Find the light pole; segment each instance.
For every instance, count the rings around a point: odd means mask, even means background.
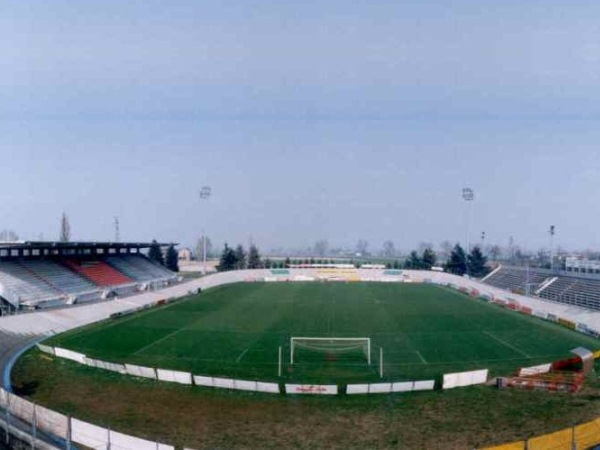
[[[206,237],[204,227],[202,230],[203,252],[203,263],[202,274],[206,276],[206,258],[207,254],[206,249]],[[206,201],[210,198],[211,194],[211,186],[202,186],[199,195],[201,202]]]
[[[548,232],[550,236],[550,268],[552,272],[554,268],[554,246],[553,244],[555,232],[555,226],[551,225],[548,231]]]
[[[469,207],[467,223],[466,240],[465,260],[466,266],[466,273],[469,277],[469,271],[468,256],[470,252],[470,229],[472,214],[472,206],[474,199],[474,193],[473,189],[469,188],[462,188],[462,199],[469,203]]]

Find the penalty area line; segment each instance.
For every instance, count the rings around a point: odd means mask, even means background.
[[[424,364],[428,365],[428,363],[425,359],[420,352],[421,351],[416,350],[415,353],[416,353],[423,363]]]
[[[248,352],[249,348],[246,348],[238,357],[236,360],[236,363],[239,363],[246,353]]]
[[[526,357],[531,359],[533,357],[515,346],[501,339],[490,332],[486,331],[483,331],[483,333],[492,338],[501,344],[517,352]]]

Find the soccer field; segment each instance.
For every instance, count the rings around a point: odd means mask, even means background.
[[[599,346],[597,340],[542,320],[509,311],[446,288],[430,285],[386,283],[243,283],[216,288],[192,297],[188,300],[123,318],[107,321],[52,338],[49,344],[79,351],[96,359],[188,371],[198,375],[210,375],[245,379],[278,380],[278,347],[283,346],[283,380],[312,383],[341,383],[379,380],[379,353],[383,349],[384,379],[396,381],[415,379],[439,378],[443,373],[488,368],[493,375],[510,374],[520,367],[547,362],[569,356],[569,350],[581,345],[595,351]],[[294,366],[290,365],[290,340],[291,336],[326,337],[370,337],[372,349],[372,366],[360,352],[351,354],[297,350]]]

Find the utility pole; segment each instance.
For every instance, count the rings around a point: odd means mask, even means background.
[[[472,216],[472,207],[474,199],[474,193],[473,189],[469,188],[462,188],[462,197],[469,205],[469,206],[466,230],[466,243],[465,256],[466,270],[467,278],[469,275],[469,269],[468,256],[470,252],[470,231]]]
[[[212,191],[210,186],[202,186],[199,195],[201,202],[207,201],[210,198]],[[206,258],[207,254],[206,243],[206,237],[204,227],[202,230],[203,252],[203,266],[202,271],[203,275],[206,275]]]

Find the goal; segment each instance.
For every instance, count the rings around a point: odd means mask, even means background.
[[[362,337],[358,338],[338,337],[290,337],[290,364],[294,365],[294,360],[295,354],[298,349],[306,349],[315,352],[333,353],[334,354],[361,351],[367,360],[368,365],[371,365],[371,343],[370,338]]]

